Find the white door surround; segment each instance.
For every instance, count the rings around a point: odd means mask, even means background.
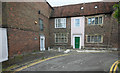
[[[75,37],[80,37],[80,45],[79,49],[81,49],[81,35],[73,35],[73,49],[75,49]]]
[[[45,36],[41,35],[40,38],[40,51],[45,51]]]

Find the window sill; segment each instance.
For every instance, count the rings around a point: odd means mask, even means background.
[[[64,28],[54,28],[57,29],[66,29]]]
[[[97,25],[100,26],[98,25],[102,26],[101,25],[103,26],[103,24],[86,24],[89,26],[93,26]]]
[[[97,42],[99,43],[95,42],[87,42],[85,43],[92,44],[102,44],[104,42]]]
[[[63,43],[56,43],[55,41],[55,44],[67,44],[69,42]]]

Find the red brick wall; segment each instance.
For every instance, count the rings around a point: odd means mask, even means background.
[[[39,51],[40,50],[39,47],[39,33],[38,32],[28,31],[21,30],[17,29],[10,29],[9,27],[8,32],[8,42],[9,48],[8,46],[9,50],[9,57],[11,57],[17,54],[28,53],[35,51]]]
[[[9,34],[8,38],[9,42],[8,40],[9,46],[9,56],[11,57],[18,54],[19,50],[22,53],[32,52],[32,51],[36,50],[36,51],[40,49],[40,41],[39,39],[41,34],[43,34],[45,37],[45,47],[46,49],[49,45],[49,18],[51,14],[52,9],[50,7],[47,3],[43,2],[9,2],[5,3],[2,3],[3,8],[2,12],[3,10],[3,14],[2,18],[3,16],[2,22],[3,20],[3,25],[1,25],[5,28],[8,28],[8,36]],[[40,29],[39,18],[43,20],[44,31],[40,31]],[[38,23],[36,24],[33,22],[37,21]],[[38,14],[38,12],[40,9],[40,14]],[[34,39],[37,38],[37,40]]]

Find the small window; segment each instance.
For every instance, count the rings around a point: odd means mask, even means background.
[[[40,10],[39,9],[38,14],[40,14]]]
[[[83,8],[85,7],[81,7],[81,10],[85,9]]]
[[[40,19],[39,18],[40,30],[43,31],[43,21]]]
[[[78,27],[80,26],[80,19],[75,19],[75,26]]]
[[[98,6],[95,6],[95,8],[98,8]]]

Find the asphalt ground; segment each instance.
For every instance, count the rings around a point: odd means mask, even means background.
[[[69,53],[67,54],[69,55],[57,57],[45,60],[37,63],[31,66],[25,67],[27,68],[23,68],[19,71],[103,71],[108,72],[113,64],[114,62],[118,60],[118,54],[115,52],[105,52],[91,53],[87,52],[87,53],[76,52],[73,52]]]

